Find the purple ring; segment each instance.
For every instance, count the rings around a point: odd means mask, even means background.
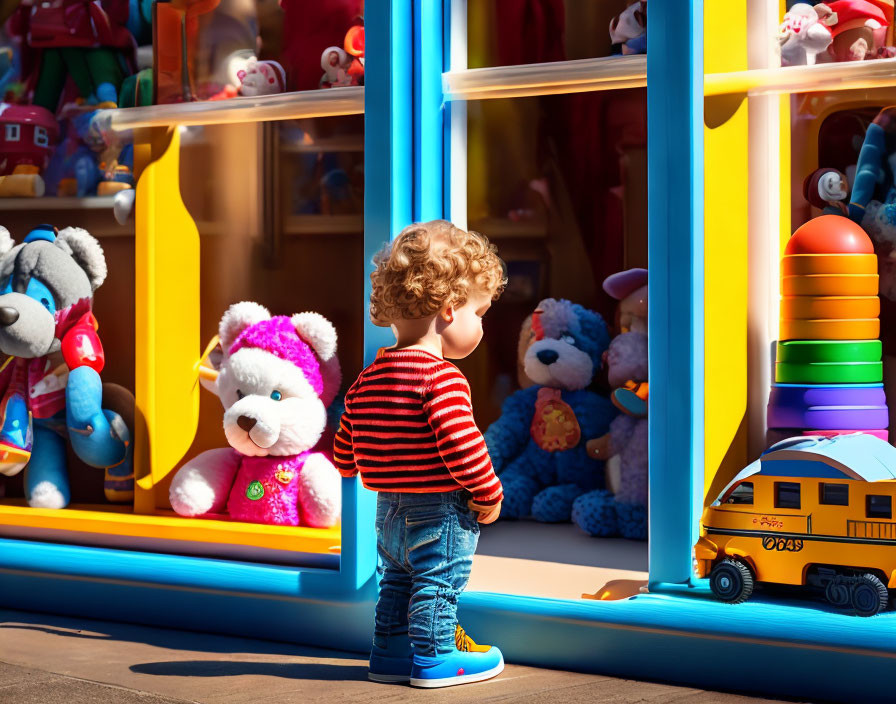
[[[888,427],[888,410],[886,406],[867,406],[861,407],[851,406],[819,406],[803,409],[796,409],[792,407],[769,404],[767,419],[769,428],[785,428],[831,430],[849,430],[884,429]]]

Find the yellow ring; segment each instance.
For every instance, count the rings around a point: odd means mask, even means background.
[[[782,319],[780,323],[780,340],[866,340],[877,339],[880,334],[880,321],[876,318],[869,319],[815,319],[811,320],[789,319]]]
[[[780,307],[780,318],[785,319],[862,319],[877,318],[880,314],[880,299],[876,296],[828,296],[824,297],[808,296],[786,296],[781,298]]]
[[[823,275],[782,276],[782,295],[787,296],[876,296],[878,292],[878,276],[874,274],[827,274]]]

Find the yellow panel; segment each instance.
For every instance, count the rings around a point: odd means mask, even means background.
[[[135,154],[140,171],[136,196],[136,374],[137,426],[135,448],[135,467],[137,479],[135,510],[139,513],[152,513],[155,508],[153,489],[180,461],[191,445],[198,423],[198,387],[195,366],[199,356],[200,292],[198,231],[181,198],[179,186],[179,134],[176,127],[141,131],[136,137],[139,146]]]
[[[341,539],[339,526],[327,529],[300,527],[277,526],[206,519],[182,518],[168,511],[166,515],[135,515],[107,506],[75,508],[60,510],[34,508],[23,505],[5,505],[0,505],[0,525],[125,537],[235,545],[287,551],[325,554],[337,552]]]
[[[713,97],[705,101],[705,256],[705,351],[705,488],[710,489],[717,472],[734,473],[746,463],[747,364],[748,228],[748,110],[745,95]],[[732,0],[725,3],[724,13],[712,3],[707,3],[704,16],[704,72],[709,73],[746,70],[747,66],[746,0]]]

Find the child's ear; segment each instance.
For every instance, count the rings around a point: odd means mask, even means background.
[[[440,311],[440,315],[445,322],[449,323],[453,322],[454,316],[454,310],[452,306],[447,306]]]

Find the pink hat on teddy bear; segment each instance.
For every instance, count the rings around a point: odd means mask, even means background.
[[[291,363],[300,369],[316,394],[321,395],[323,391],[323,382],[320,366],[320,361],[309,344],[300,337],[288,316],[277,316],[255,323],[241,332],[228,351],[231,356],[243,348],[257,348],[270,353],[283,360]]]

